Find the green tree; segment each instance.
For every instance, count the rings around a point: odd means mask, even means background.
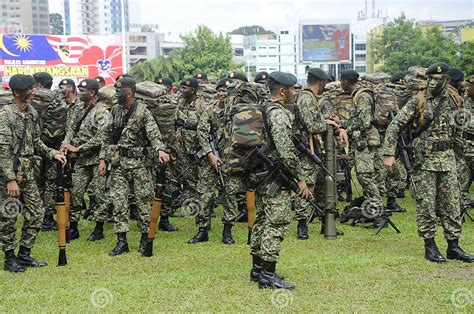
[[[473,75],[474,75],[474,41],[469,41],[471,42],[465,42],[460,45],[460,52],[458,62],[458,67],[463,70],[466,75],[466,76]]]
[[[256,25],[251,25],[253,26],[243,26],[236,29],[231,32],[230,33],[230,34],[239,35],[246,35],[265,34],[274,34],[274,32],[265,29],[264,27]]]
[[[50,33],[53,35],[63,35],[64,33],[63,18],[61,14],[57,13],[53,13],[49,15],[50,21]]]
[[[181,79],[183,71],[178,60],[179,54],[173,53],[169,56],[160,56],[153,59],[141,62],[132,66],[129,71],[129,74],[136,78],[137,80],[142,81],[146,80],[156,82],[159,78],[170,77],[173,81],[177,81]]]

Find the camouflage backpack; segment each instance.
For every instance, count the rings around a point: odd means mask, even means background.
[[[105,86],[98,90],[98,98],[100,102],[110,110],[115,103],[115,87],[112,85],[108,85],[110,86]]]
[[[164,95],[167,94],[167,90],[165,86],[149,81],[144,81],[136,84],[136,93],[139,94],[147,96],[152,98],[156,98]]]

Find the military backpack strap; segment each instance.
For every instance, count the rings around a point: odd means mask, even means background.
[[[120,127],[114,130],[112,134],[112,136],[109,143],[116,146],[122,136],[123,130],[128,123],[129,120],[131,116],[135,110],[137,105],[135,102],[130,109],[127,112],[123,118]]]
[[[74,133],[77,134],[83,122],[92,109],[96,106],[94,105],[90,105],[92,106],[89,106],[78,122],[78,123],[74,129]]]
[[[419,136],[425,131],[426,131],[434,120],[440,116],[442,107],[444,103],[444,100],[437,105],[437,106],[433,112],[433,116],[417,129],[413,134],[413,138],[415,138]]]

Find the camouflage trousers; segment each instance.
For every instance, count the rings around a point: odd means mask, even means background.
[[[240,211],[241,206],[246,206],[246,190],[250,187],[249,179],[247,175],[235,175],[225,174],[224,177],[225,184],[224,199],[224,215],[222,218],[222,222],[225,224],[234,224],[236,217]]]
[[[30,249],[33,248],[37,235],[40,230],[43,221],[45,210],[43,204],[32,168],[24,171],[23,176],[23,180],[19,184],[21,195],[19,199],[9,197],[6,193],[6,181],[1,182],[3,188],[0,195],[1,206],[0,211],[0,248],[4,251],[12,250],[16,248],[17,244],[16,239],[16,234],[17,228],[16,224],[18,216],[21,214],[24,218],[23,226],[21,232],[20,245]]]
[[[434,238],[436,234],[436,230],[439,220],[444,230],[445,239],[452,240],[459,238],[461,231],[460,200],[459,197],[459,187],[456,171],[439,172],[417,169],[415,169],[414,174],[415,183],[417,187],[416,203],[416,207],[418,231],[419,236],[425,239]]]
[[[174,165],[174,168],[179,175],[181,180],[183,184],[189,187],[191,193],[191,197],[196,194],[199,175],[198,165],[199,161],[196,155],[191,155],[184,153],[180,153],[177,157],[176,161]]]
[[[83,207],[84,197],[85,193],[87,192],[94,196],[96,200],[96,202],[93,219],[100,222],[105,222],[107,218],[107,200],[108,202],[107,192],[105,187],[106,177],[98,174],[98,165],[83,166],[79,166],[76,164],[72,178],[72,199],[70,215],[70,222],[78,222],[80,219],[81,211]]]
[[[324,184],[325,180],[324,173],[319,167],[308,160],[307,158],[303,157],[300,164],[302,166],[304,175],[302,179],[304,179],[306,183],[309,190],[313,192],[313,199],[320,209],[325,209],[325,203]],[[292,195],[292,199],[296,214],[296,220],[306,220],[313,209],[312,205],[308,202],[300,198],[294,193]]]
[[[385,185],[385,177],[386,173],[383,166],[383,162],[382,147],[380,146],[374,147],[370,146],[363,149],[365,150],[360,151],[356,149],[353,150],[354,154],[355,171],[356,171],[357,178],[363,190],[363,194],[364,198],[373,200],[382,204],[382,196],[384,195]]]
[[[456,159],[457,169],[458,178],[461,190],[461,201],[469,201],[470,199],[469,190],[474,172],[474,156],[466,156],[463,158]]]
[[[281,248],[281,244],[287,232],[291,219],[291,195],[289,190],[279,190],[273,198],[265,194],[269,184],[262,184],[256,191],[256,219],[252,230],[251,245],[251,254],[258,256],[263,260],[269,262],[278,262]]]
[[[45,211],[46,216],[50,215],[50,216],[54,215],[55,211],[55,193],[56,187],[57,167],[56,162],[48,159],[43,159],[43,166],[39,174],[39,178],[37,178],[38,185],[44,205]]]
[[[397,158],[394,168],[393,172],[387,174],[386,183],[386,197],[397,197],[398,191],[406,189],[407,172],[401,160]]]
[[[148,232],[150,221],[151,208],[153,191],[153,181],[151,177],[150,169],[144,166],[136,168],[124,169],[121,165],[111,170],[111,182],[110,197],[114,206],[113,214],[115,219],[115,233],[129,232],[129,197],[132,190],[134,191],[138,214],[137,224],[140,233],[144,233]]]

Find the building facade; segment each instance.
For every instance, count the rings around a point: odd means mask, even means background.
[[[0,33],[17,33],[40,34],[50,34],[49,17],[49,5],[48,0],[0,0]]]

